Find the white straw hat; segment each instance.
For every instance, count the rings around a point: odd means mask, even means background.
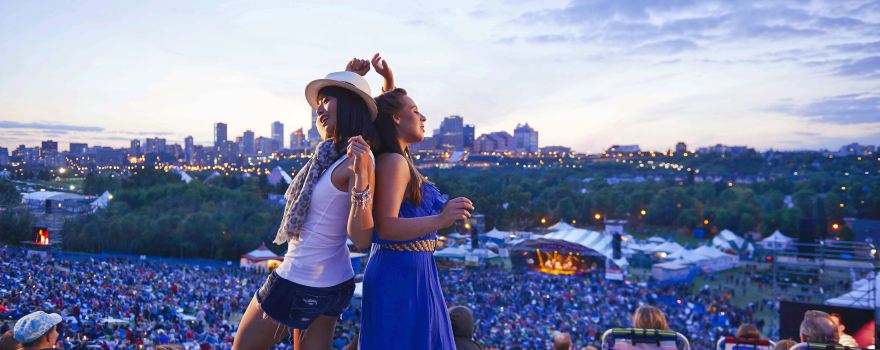
[[[305,87],[305,96],[310,106],[315,110],[318,106],[318,95],[321,89],[333,86],[343,88],[353,92],[363,99],[371,115],[371,120],[375,121],[378,112],[377,106],[374,100],[371,96],[371,90],[367,81],[360,75],[354,72],[342,71],[328,74],[324,79],[318,79],[311,82]]]

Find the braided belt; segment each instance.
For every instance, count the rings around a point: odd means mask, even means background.
[[[423,252],[435,252],[437,245],[437,240],[421,240],[417,241],[403,243],[391,244],[382,244],[381,247],[392,250],[400,251]]]

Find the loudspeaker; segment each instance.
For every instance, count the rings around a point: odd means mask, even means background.
[[[801,219],[799,230],[798,249],[799,257],[812,257],[815,253],[815,244],[817,244],[816,231],[816,222],[812,219]]]
[[[616,259],[621,259],[622,255],[621,250],[621,244],[622,239],[620,234],[618,233],[614,233],[613,236],[612,246],[613,250],[613,259],[618,260]]]

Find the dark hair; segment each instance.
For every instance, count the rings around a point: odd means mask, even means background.
[[[15,339],[12,331],[8,331],[1,336],[0,337],[0,350],[14,350],[23,349],[22,344]]]
[[[319,96],[326,96],[336,98],[336,125],[333,140],[338,153],[342,156],[342,151],[347,145],[349,137],[361,136],[370,146],[372,151],[375,153],[379,147],[379,136],[373,123],[371,116],[364,100],[359,96],[350,90],[338,87],[325,87],[319,91]]]
[[[761,337],[760,331],[754,326],[750,324],[743,324],[739,326],[735,336],[736,338],[745,339],[760,339]]]
[[[380,143],[380,151],[376,154],[391,153],[401,154],[406,159],[410,172],[410,179],[407,185],[406,197],[415,205],[421,202],[421,185],[425,180],[415,167],[410,153],[408,148],[402,149],[398,140],[398,133],[396,125],[393,120],[393,115],[399,112],[403,109],[403,96],[407,95],[406,89],[398,88],[394,89],[374,98],[378,108],[378,115],[375,122],[375,125],[378,132]]]

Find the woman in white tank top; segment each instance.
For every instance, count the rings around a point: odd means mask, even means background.
[[[378,135],[372,123],[376,116],[376,106],[366,81],[361,77],[366,71],[353,73],[364,68],[369,71],[369,62],[352,59],[346,72],[331,73],[326,78],[313,81],[306,88],[306,98],[318,115],[316,126],[324,141],[317,147],[313,156],[293,180],[286,195],[287,205],[276,243],[288,242],[288,250],[281,265],[271,273],[264,285],[256,292],[242,318],[232,349],[267,349],[292,333],[300,349],[330,349],[337,319],[349,305],[354,289],[354,277],[346,241],[349,237],[361,251],[369,248],[373,232],[372,201],[374,182],[374,160],[371,149],[378,145]]]

